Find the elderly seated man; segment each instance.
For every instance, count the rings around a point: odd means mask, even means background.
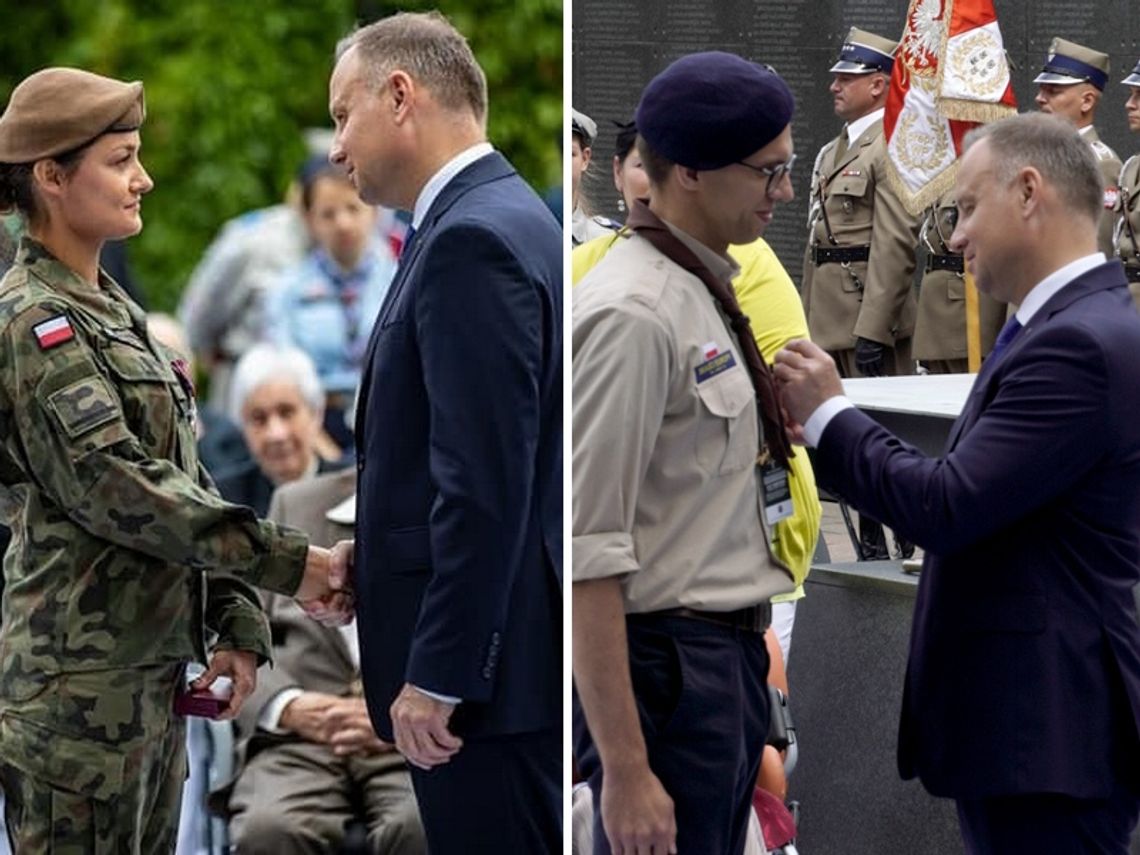
[[[362,695],[355,624],[340,628],[326,627],[309,618],[287,598],[264,594],[272,631],[274,666],[260,669],[257,688],[247,701],[238,720],[237,774],[231,785],[210,800],[230,816],[230,834],[238,853],[270,853],[362,851],[392,855],[421,855],[426,847],[407,767],[392,745],[382,742],[373,731]],[[314,543],[328,545],[353,536],[355,471],[348,470],[293,482],[274,493],[268,518],[306,531]]]
[[[278,486],[317,474],[344,468],[350,461],[339,456],[339,450],[328,451],[328,440],[321,430],[325,396],[314,364],[306,353],[295,347],[262,343],[251,347],[236,364],[231,381],[229,416],[240,428],[254,460],[221,474],[216,479],[219,492],[229,501],[251,507],[261,516],[267,512],[273,491]]]

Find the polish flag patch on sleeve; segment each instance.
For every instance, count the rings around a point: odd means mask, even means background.
[[[49,349],[74,338],[74,331],[66,315],[57,315],[35,325],[32,329],[41,350]]]

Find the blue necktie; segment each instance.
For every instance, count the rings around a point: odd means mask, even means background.
[[[991,352],[986,358],[982,368],[983,372],[997,362],[1000,355],[1007,347],[1021,330],[1022,325],[1014,315],[1008,320],[999,333]]]

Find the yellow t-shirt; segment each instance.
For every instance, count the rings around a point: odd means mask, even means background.
[[[776,353],[792,338],[809,338],[806,319],[799,294],[787,273],[771,248],[762,238],[749,244],[729,247],[728,252],[742,270],[733,283],[742,311],[749,316],[757,345],[765,360],[771,363]],[[797,585],[795,592],[773,598],[774,602],[794,600],[804,596],[802,584],[809,570],[819,536],[822,512],[813,471],[805,449],[798,449],[790,464],[790,488],[794,509],[793,515],[772,527],[774,552],[790,567]],[[575,286],[606,254],[615,243],[629,235],[627,229],[614,234],[602,236],[586,242],[573,249],[571,257],[572,282]]]

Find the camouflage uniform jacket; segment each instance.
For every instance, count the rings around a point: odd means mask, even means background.
[[[266,622],[251,584],[290,594],[300,583],[308,541],[301,533],[256,519],[251,510],[222,501],[196,457],[192,390],[171,362],[172,352],[156,346],[146,333],[144,313],[103,273],[97,288],[79,278],[37,242],[24,238],[14,266],[0,283],[0,518],[12,528],[12,543],[3,561],[6,581],[0,625],[0,696],[13,701],[29,695],[50,676],[61,673],[131,668],[205,658],[205,631],[216,635],[215,646],[251,650],[268,659],[270,648]]]

